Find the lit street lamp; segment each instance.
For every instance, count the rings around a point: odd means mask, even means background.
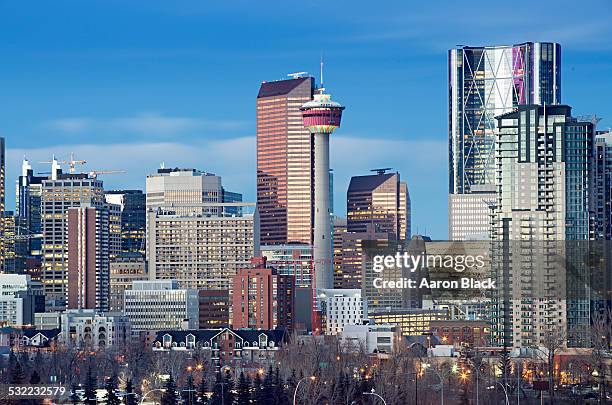
[[[374,389],[372,389],[371,392],[363,392],[363,395],[369,395],[377,397],[382,401],[384,405],[387,405],[386,402],[382,396],[376,393]]]
[[[315,376],[311,376],[309,377],[305,377],[299,380],[297,384],[294,392],[293,401],[293,405],[296,405],[297,392],[301,382],[306,380],[309,379],[312,381],[313,381],[317,380]]]
[[[145,399],[149,394],[154,392],[157,391],[162,392],[162,393],[166,391],[167,390],[163,388],[161,389],[153,389],[149,391],[144,394],[143,395],[139,403],[139,405],[142,405]]]

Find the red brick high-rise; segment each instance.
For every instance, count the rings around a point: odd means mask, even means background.
[[[280,328],[287,330],[293,330],[295,298],[295,277],[288,275],[278,275],[275,269],[266,267],[266,259],[258,257],[252,260],[254,267],[239,270],[233,279],[232,312],[232,326],[236,329],[244,328],[269,330]]]
[[[109,302],[110,264],[109,258],[110,250],[109,210],[105,207],[77,207],[68,209],[68,289],[68,309],[96,309],[102,311],[108,311]]]

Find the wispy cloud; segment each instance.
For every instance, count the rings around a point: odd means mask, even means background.
[[[109,189],[118,188],[144,188],[146,175],[153,172],[164,162],[166,167],[191,167],[216,173],[222,176],[224,184],[233,191],[242,192],[246,200],[255,201],[256,168],[255,136],[247,136],[215,141],[185,143],[169,142],[152,142],[64,145],[41,148],[7,149],[7,185],[17,177],[23,156],[27,156],[37,169],[43,172],[49,168],[36,162],[48,160],[53,154],[64,159],[70,152],[74,152],[78,158],[88,160],[84,170],[103,169],[124,169],[127,173],[104,176],[105,187]],[[446,238],[446,217],[439,214],[447,211],[446,179],[447,171],[445,163],[431,164],[446,161],[446,145],[445,141],[388,139],[379,137],[365,138],[348,135],[331,137],[331,165],[334,170],[334,191],[335,211],[342,215],[346,210],[346,192],[351,176],[368,174],[370,169],[382,167],[391,167],[400,173],[403,180],[407,181],[412,198],[414,228],[440,238]],[[14,200],[9,196],[8,201]]]
[[[168,116],[155,113],[142,113],[138,115],[105,119],[86,117],[71,117],[55,119],[45,123],[45,127],[69,134],[77,134],[87,132],[114,132],[153,135],[175,135],[200,130],[234,130],[246,127],[247,123],[242,121],[226,120],[213,120],[196,117],[186,117]]]

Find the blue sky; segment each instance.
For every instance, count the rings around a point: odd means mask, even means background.
[[[0,1],[0,134],[7,138],[7,207],[14,207],[14,184],[23,154],[28,156],[41,172],[49,169],[35,162],[49,159],[53,153],[64,159],[72,151],[88,162],[88,169],[125,169],[129,173],[105,176],[107,188],[143,188],[145,175],[165,161],[166,166],[192,166],[222,175],[227,188],[243,192],[249,201],[255,198],[255,98],[260,81],[279,79],[296,70],[317,73],[320,55],[326,59],[325,80],[330,93],[347,106],[342,127],[332,139],[332,165],[336,172],[335,207],[340,214],[345,211],[344,197],[350,176],[364,174],[375,167],[393,167],[408,181],[413,203],[413,230],[440,238],[447,237],[447,50],[458,44],[485,45],[537,41],[556,41],[562,44],[562,101],[573,106],[575,114],[596,114],[603,117],[599,128],[612,127],[612,1],[558,1],[472,2],[434,1],[413,4],[405,1],[371,2],[349,1],[268,2],[237,1],[225,2],[99,1],[59,1],[35,3]]]

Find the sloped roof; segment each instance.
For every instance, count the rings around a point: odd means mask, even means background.
[[[191,334],[195,337],[196,342],[204,341],[208,341],[226,330],[228,330],[248,342],[258,341],[261,333],[265,334],[269,340],[279,343],[283,341],[285,335],[285,331],[281,329],[277,330],[234,329],[228,328],[222,328],[220,329],[178,330],[158,331],[155,338],[155,342],[163,342],[163,336],[167,334],[171,336],[173,341],[180,342],[185,341],[187,336]]]
[[[362,191],[368,191],[372,190],[376,188],[395,175],[395,173],[385,173],[387,174],[374,175],[356,176],[352,177],[350,182],[348,192]]]
[[[275,96],[283,95],[287,94],[306,81],[312,81],[312,77],[302,77],[300,78],[283,80],[268,82],[262,82],[257,98],[261,98]]]
[[[23,332],[23,336],[30,338],[32,338],[38,334],[42,334],[44,336],[48,339],[52,339],[56,337],[61,331],[58,327],[53,329],[40,330],[36,329],[24,329]]]

